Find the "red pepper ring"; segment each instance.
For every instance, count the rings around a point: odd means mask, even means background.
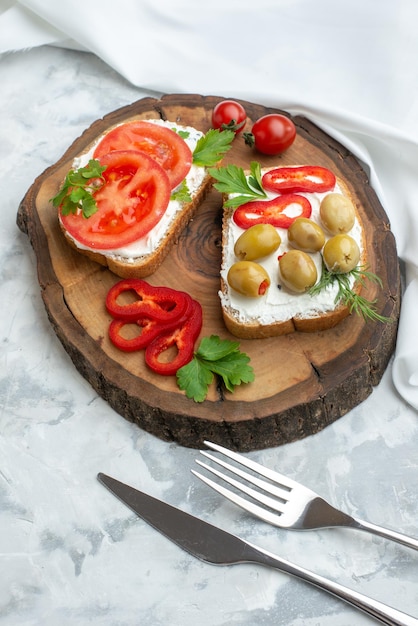
[[[280,228],[289,228],[292,223],[299,217],[309,218],[311,214],[312,210],[311,204],[306,197],[296,194],[287,194],[265,201],[254,201],[243,204],[236,209],[233,215],[233,220],[240,228],[247,229],[253,225],[261,223],[267,223]],[[284,213],[286,209],[295,204],[299,207],[300,211],[297,215],[291,216]]]
[[[149,368],[158,374],[168,376],[175,375],[178,369],[190,362],[193,357],[195,344],[202,327],[202,308],[199,302],[192,300],[192,310],[180,326],[170,331],[163,330],[161,334],[149,343],[145,350],[145,361]],[[175,346],[177,349],[177,353],[171,360],[166,362],[159,359],[159,355]]]
[[[155,287],[143,280],[139,279],[123,279],[114,285],[108,292],[105,303],[107,310],[113,318],[134,322],[141,318],[153,319],[162,322],[174,321],[182,316],[188,304],[189,294],[163,286]],[[133,302],[125,304],[121,304],[117,301],[120,295],[127,292],[132,292],[139,298]]]
[[[118,319],[113,319],[109,327],[109,337],[112,343],[119,349],[126,352],[132,352],[144,349],[161,331],[162,327],[162,323],[156,320],[142,318],[135,322]],[[121,331],[126,325],[141,327],[141,332],[132,338],[128,339],[121,335]]]
[[[120,319],[113,319],[109,327],[109,338],[116,347],[126,352],[132,352],[142,350],[154,339],[162,333],[167,332],[178,327],[192,312],[193,301],[189,294],[185,294],[187,303],[186,308],[182,316],[165,322],[149,319],[142,317],[135,321],[131,321]],[[120,331],[127,325],[141,327],[140,333],[131,338],[127,338],[122,335]]]
[[[333,190],[336,182],[336,178],[333,172],[326,168],[321,166],[311,166],[288,167],[281,167],[273,169],[265,173],[262,178],[262,183],[265,189],[271,191],[279,193],[310,192],[324,192]]]

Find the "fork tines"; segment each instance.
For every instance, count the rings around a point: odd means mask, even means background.
[[[198,472],[192,470],[193,474],[213,489],[245,510],[271,523],[277,523],[278,515],[272,512],[282,513],[290,492],[294,486],[293,481],[276,473],[261,465],[221,446],[205,441],[206,446],[220,453],[244,467],[267,478],[270,482],[264,480],[229,463],[206,451],[200,451],[203,456],[229,472],[261,490],[260,492],[211,466],[197,459],[196,463],[203,468],[240,492],[245,494],[255,501],[267,507],[270,511],[251,502],[239,495]]]

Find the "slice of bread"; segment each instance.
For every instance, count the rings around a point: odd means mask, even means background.
[[[119,251],[99,251],[90,249],[75,241],[68,232],[64,229],[61,220],[60,225],[68,244],[81,254],[98,263],[109,268],[113,273],[122,278],[144,278],[149,276],[157,270],[176,243],[181,233],[195,214],[211,187],[212,180],[209,174],[206,174],[197,191],[193,194],[191,202],[182,203],[180,209],[162,223],[153,230],[156,234],[156,243],[151,251],[139,252],[133,256],[124,255],[123,248]]]
[[[296,331],[305,332],[322,331],[333,327],[350,314],[349,307],[340,303],[335,305],[335,297],[338,289],[336,285],[312,296],[308,293],[295,293],[283,286],[280,274],[278,258],[293,248],[288,241],[286,229],[277,228],[281,239],[280,247],[269,255],[256,261],[266,270],[270,277],[271,283],[265,295],[257,297],[249,297],[239,294],[228,284],[227,275],[232,264],[239,260],[234,254],[234,245],[239,235],[244,231],[233,222],[234,209],[224,207],[223,213],[221,283],[219,294],[224,322],[228,330],[235,336],[242,339],[257,339],[278,336],[292,333]],[[344,181],[337,178],[335,187],[332,191],[342,194],[351,199],[356,214],[354,228],[347,233],[354,238],[359,246],[361,255],[358,266],[366,266],[366,256],[363,229],[354,198],[352,198]],[[297,193],[308,198],[312,206],[312,213],[310,218],[323,228],[326,240],[332,236],[323,226],[319,214],[320,201],[331,191],[323,193]],[[321,252],[316,252],[310,255],[314,260],[318,274],[318,281],[322,271],[322,259]],[[357,294],[362,287],[352,279],[352,288]],[[224,205],[229,196],[224,195]],[[268,169],[262,169],[261,174],[265,173]]]
[[[61,219],[59,219],[60,226],[68,244],[79,253],[100,264],[107,267],[118,276],[124,278],[144,278],[154,273],[161,264],[177,241],[182,231],[193,217],[211,187],[212,180],[205,166],[192,165],[185,179],[191,200],[184,201],[171,197],[168,207],[158,224],[143,238],[119,249],[105,250],[87,246],[77,240],[66,229]],[[149,120],[150,122],[166,126],[178,132],[187,132],[189,136],[185,140],[192,152],[203,133],[193,128],[159,120]],[[79,156],[74,160],[73,169],[77,169],[86,165],[93,156],[94,150],[104,136],[102,135]]]

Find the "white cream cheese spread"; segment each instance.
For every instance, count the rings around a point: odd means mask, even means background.
[[[225,286],[225,292],[219,291],[220,303],[241,323],[255,323],[266,325],[300,316],[305,318],[314,317],[335,309],[335,300],[338,290],[338,285],[334,284],[313,297],[309,293],[297,294],[290,292],[280,284],[279,265],[278,258],[292,248],[288,241],[286,229],[276,228],[282,240],[280,246],[274,253],[256,261],[265,268],[271,280],[271,284],[265,295],[253,298],[241,295],[229,286],[227,280],[227,274],[230,267],[238,260],[234,253],[234,246],[237,239],[244,232],[231,218],[223,252],[221,275]],[[312,208],[311,219],[322,227],[319,215],[319,209],[322,199],[330,192],[343,193],[337,182],[333,190],[323,193],[296,193],[305,197],[310,201]],[[361,225],[356,217],[354,226],[348,234],[357,242],[362,253],[363,247]],[[322,273],[322,259],[321,252],[310,254],[317,268],[318,280]],[[291,205],[283,212],[290,217],[294,217],[300,214],[300,208],[296,205]],[[276,195],[269,193],[267,200],[271,199]],[[327,240],[330,237],[323,228]]]
[[[164,214],[156,226],[150,230],[146,236],[121,248],[101,250],[96,247],[90,248],[80,243],[67,232],[67,236],[71,238],[75,246],[81,250],[92,250],[115,260],[122,260],[126,263],[134,263],[137,259],[155,251],[163,240],[169,228],[177,213],[182,210],[183,205],[179,201],[171,199]],[[179,125],[173,122],[155,119],[145,121],[155,124],[165,126],[178,132],[180,131],[187,132],[188,136],[184,140],[193,153],[198,140],[205,134],[192,127]],[[187,187],[192,198],[196,195],[206,175],[206,168],[192,164],[186,178]],[[75,158],[72,165],[73,169],[78,169],[86,165],[93,156],[94,150],[106,134],[102,134],[94,143],[87,152]]]

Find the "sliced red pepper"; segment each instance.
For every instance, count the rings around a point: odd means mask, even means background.
[[[141,318],[137,322],[133,322],[119,319],[113,319],[109,327],[109,338],[116,347],[125,352],[131,352],[144,349],[160,332],[161,334],[162,323],[156,320]],[[121,330],[127,325],[136,326],[141,328],[141,332],[132,338],[128,339],[121,335]]]
[[[148,345],[145,350],[145,361],[150,368],[155,372],[159,374],[168,376],[175,375],[178,369],[190,362],[193,357],[195,344],[202,327],[202,308],[199,302],[192,300],[192,308],[188,315],[182,316],[185,318],[182,324],[173,330],[165,330]],[[171,360],[166,362],[159,359],[160,355],[175,346],[177,350],[175,355]]]
[[[142,318],[164,322],[174,321],[182,316],[187,306],[190,297],[187,293],[183,292],[163,286],[157,287],[151,285],[145,281],[140,279],[123,279],[114,285],[109,291],[106,298],[106,307],[111,316],[117,319],[134,322]],[[138,298],[133,302],[124,304],[117,301],[120,295],[127,292],[131,292]]]
[[[116,347],[126,352],[131,352],[144,349],[150,342],[162,333],[176,328],[184,322],[191,313],[192,309],[192,297],[185,293],[186,299],[186,306],[185,310],[181,316],[172,320],[164,321],[142,317],[134,321],[129,321],[121,319],[113,319],[109,327],[109,338]],[[126,325],[141,327],[140,333],[131,338],[127,338],[121,335],[121,331]]]
[[[266,190],[282,193],[307,192],[324,192],[333,190],[336,182],[336,176],[328,169],[321,166],[299,166],[297,167],[280,167],[269,171],[264,174],[262,178],[262,184]]]
[[[299,217],[309,218],[313,209],[308,199],[303,196],[295,194],[286,194],[267,201],[254,201],[246,203],[238,207],[235,211],[233,217],[234,222],[241,228],[246,229],[253,225],[261,223],[267,223],[279,228],[289,228],[292,223]],[[294,216],[290,216],[283,212],[294,204],[298,205],[300,212]]]

